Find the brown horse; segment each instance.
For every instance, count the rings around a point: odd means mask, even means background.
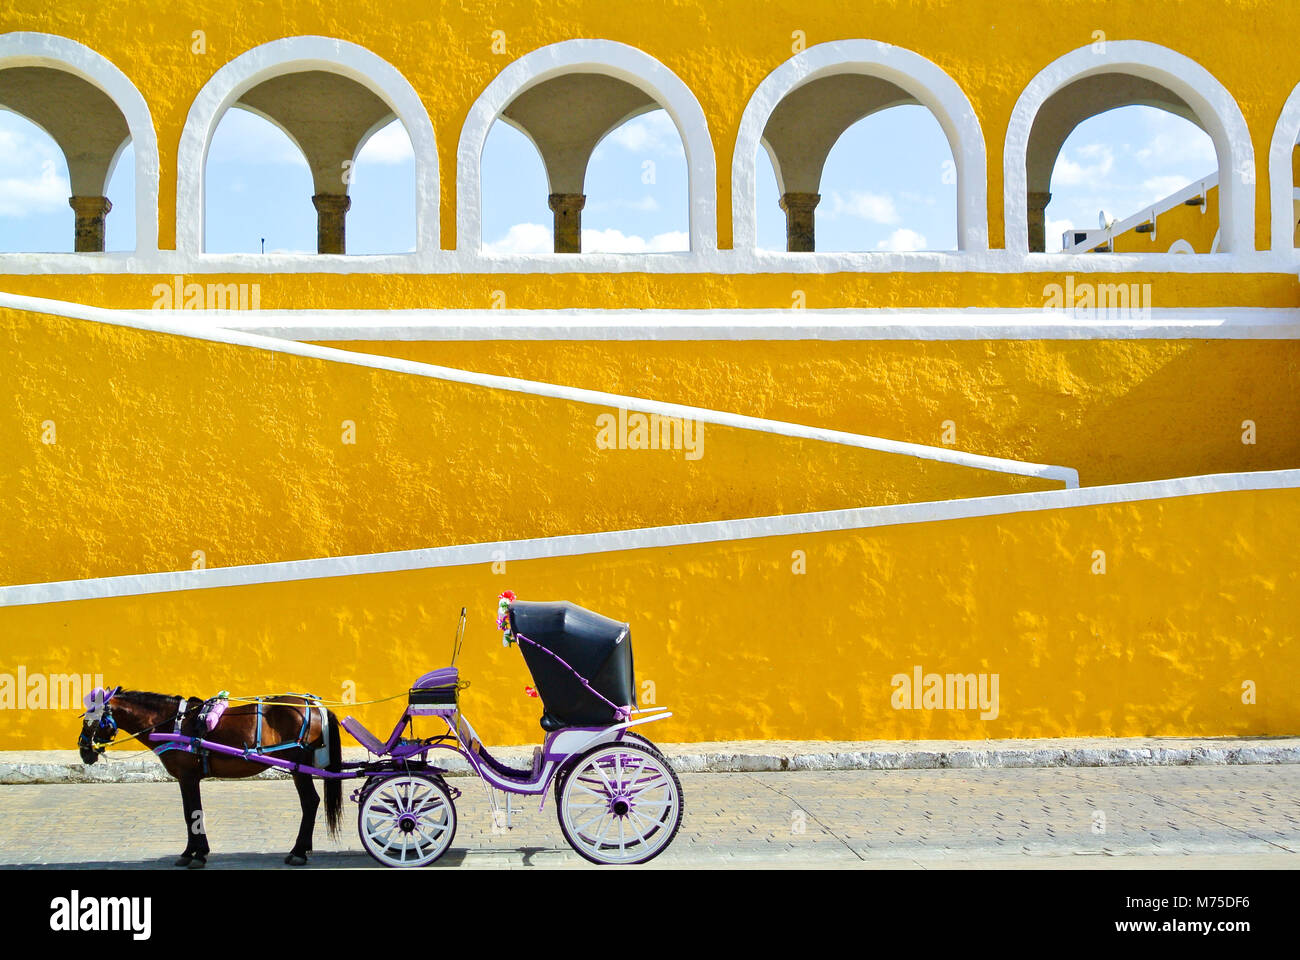
[[[79,740],[80,755],[87,764],[94,763],[119,729],[157,752],[164,767],[180,784],[187,839],[186,848],[173,865],[194,869],[204,867],[210,850],[203,821],[199,781],[208,777],[232,779],[249,778],[267,769],[265,764],[217,753],[199,755],[148,741],[148,733],[180,733],[243,749],[286,746],[269,754],[284,761],[311,765],[323,741],[328,740],[328,763],[322,769],[339,770],[341,755],[338,720],[328,710],[326,729],[322,730],[319,708],[311,709],[311,700],[294,694],[267,698],[261,702],[228,707],[210,732],[199,717],[203,699],[112,689],[99,692],[98,704],[87,698],[88,709]],[[319,798],[311,775],[294,772],[292,776],[301,802],[302,819],[296,840],[284,863],[304,865],[312,851],[312,838]],[[325,780],[326,819],[331,836],[337,836],[342,804],[342,787],[339,779]]]

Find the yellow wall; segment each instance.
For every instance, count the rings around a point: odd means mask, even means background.
[[[190,568],[199,549],[209,567],[363,553],[1052,488],[1061,484],[896,455],[707,424],[698,460],[681,451],[597,449],[598,416],[609,409],[165,334],[16,311],[0,311],[0,380],[13,388],[16,400],[0,412],[0,434],[6,454],[0,485],[0,583],[26,583]],[[356,444],[344,444],[344,420],[355,422]],[[46,443],[45,422],[54,423],[56,443]],[[495,372],[521,373],[507,361]]]
[[[208,696],[225,687],[238,695],[303,689],[334,698],[352,681],[361,700],[399,693],[422,671],[445,665],[460,605],[472,614],[461,662],[469,714],[488,742],[523,743],[540,739],[538,702],[523,693],[529,678],[517,650],[502,648],[493,624],[496,594],[509,587],[526,599],[568,599],[632,623],[638,681],[653,681],[657,699],[676,715],[648,732],[661,741],[767,738],[827,739],[1290,734],[1300,725],[1300,707],[1291,680],[1300,668],[1300,577],[1293,549],[1300,536],[1300,494],[1292,490],[1232,493],[716,544],[511,562],[504,577],[481,565],[0,609],[6,664],[23,664],[32,672],[90,672],[131,688]],[[976,712],[893,710],[890,678],[920,665],[925,671],[999,674],[999,717],[983,722]],[[71,748],[76,734],[75,711],[25,711],[0,726],[0,748]],[[370,728],[386,733],[401,707],[390,702],[355,710]],[[807,573],[791,573],[794,550],[806,551]],[[1244,681],[1257,684],[1257,704],[1242,704]],[[1107,551],[1105,575],[1092,573],[1097,549]]]
[[[426,342],[336,343],[332,346],[486,372],[505,371],[522,351],[537,379],[929,444],[941,445],[943,421],[954,420],[959,448],[993,456],[1075,467],[1084,486],[1222,472],[1284,469],[1300,464],[1300,343],[1290,341],[1202,340],[1063,340],[1054,341]],[[1255,421],[1256,444],[1242,444],[1242,421]]]

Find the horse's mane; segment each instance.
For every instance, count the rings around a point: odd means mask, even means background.
[[[126,698],[148,708],[166,709],[176,707],[172,702],[182,695],[167,695],[151,692],[131,690],[122,690],[116,696]]]

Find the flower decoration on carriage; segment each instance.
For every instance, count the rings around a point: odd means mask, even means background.
[[[503,632],[503,646],[507,647],[516,640],[511,628],[509,614],[510,604],[516,599],[516,595],[513,591],[507,590],[499,595],[498,614],[496,624],[497,628]]]

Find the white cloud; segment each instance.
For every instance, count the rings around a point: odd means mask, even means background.
[[[900,251],[910,251],[925,250],[927,246],[927,240],[922,234],[907,228],[901,228],[892,232],[888,238],[877,243],[877,250]]]
[[[1114,167],[1114,156],[1110,147],[1103,144],[1090,144],[1073,151],[1079,160],[1073,160],[1063,152],[1058,159],[1052,175],[1052,188],[1087,186],[1092,187],[1104,187],[1109,185],[1108,180]]]
[[[684,153],[680,136],[677,129],[670,116],[664,110],[660,109],[643,115],[621,126],[608,135],[610,141],[630,151],[639,152],[667,152],[680,155]]]
[[[658,234],[648,240],[638,235],[626,235],[616,229],[611,228],[604,230],[582,230],[582,245],[584,251],[595,252],[632,253],[682,251],[690,249],[688,233],[677,231]]]
[[[43,134],[25,130],[15,119],[6,117],[0,127],[0,216],[19,217],[68,210],[70,188],[62,155],[55,143]]]
[[[394,120],[369,139],[357,157],[357,163],[366,162],[387,165],[395,165],[414,161],[414,155],[410,140],[400,120]]]
[[[637,235],[627,235],[615,228],[601,230],[586,229],[582,233],[582,247],[585,252],[632,253],[682,251],[689,249],[689,238],[686,232],[669,232],[656,235],[648,239]],[[484,245],[484,252],[499,255],[549,253],[553,251],[552,227],[532,223],[511,225],[504,238]]]
[[[844,216],[884,225],[899,223],[899,216],[891,196],[860,191],[851,191],[847,197],[834,190],[830,195],[831,205],[824,215],[832,219]]]
[[[553,251],[552,228],[534,223],[522,223],[511,226],[504,237],[500,240],[483,244],[484,253],[504,255],[514,254],[548,253]]]

